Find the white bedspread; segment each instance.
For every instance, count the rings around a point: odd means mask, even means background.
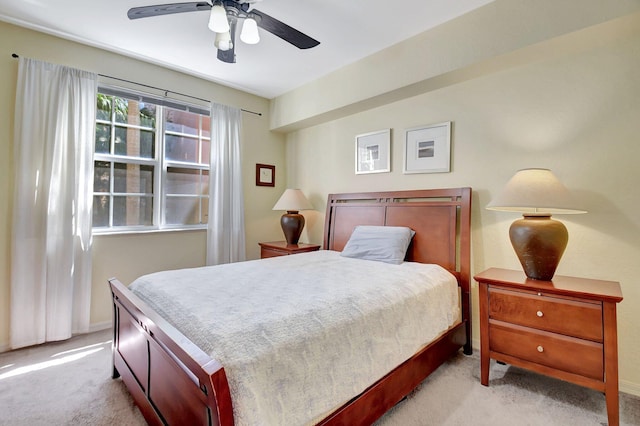
[[[337,251],[314,252],[218,266],[156,273],[140,277],[129,288],[203,350],[222,363],[227,373],[237,425],[302,425],[316,422],[379,379],[457,321],[460,312],[456,279],[442,267],[408,262],[398,265],[341,257]]]

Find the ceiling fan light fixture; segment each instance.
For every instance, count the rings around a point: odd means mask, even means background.
[[[233,46],[233,44],[231,40],[231,36],[229,30],[228,32],[222,33],[216,33],[214,44],[217,49],[224,51],[230,50]]]
[[[249,17],[244,20],[241,33],[240,38],[244,43],[249,44],[257,44],[260,40],[259,32],[258,31],[257,22],[252,18]]]
[[[218,33],[225,33],[230,31],[230,26],[227,18],[227,14],[224,6],[220,3],[214,3],[211,10],[208,26],[211,31]]]

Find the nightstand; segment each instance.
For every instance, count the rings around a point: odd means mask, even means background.
[[[316,251],[320,249],[320,245],[301,243],[289,245],[284,241],[278,241],[276,242],[260,242],[259,244],[261,248],[261,257],[262,259],[266,258],[289,255],[307,252]]]
[[[529,279],[520,271],[491,268],[473,277],[479,284],[480,331],[481,347],[481,383],[488,387],[490,358],[496,360],[597,390],[605,393],[609,426],[619,425],[618,368],[616,306],[622,299],[619,282],[597,280],[555,275],[552,281],[541,281]]]

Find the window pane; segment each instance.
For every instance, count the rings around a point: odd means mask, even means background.
[[[96,161],[94,164],[94,192],[98,193],[103,192],[110,193],[110,167],[111,163],[109,162]]]
[[[209,185],[210,181],[209,176],[209,172],[208,170],[204,170],[203,172],[202,170],[202,190],[201,195],[208,196],[209,194]]]
[[[170,135],[165,135],[165,158],[169,160],[187,162],[197,163],[198,143],[197,139],[186,137],[181,137]]]
[[[119,155],[144,158],[154,158],[154,131],[142,130],[134,128],[127,128],[118,126],[115,130],[115,154]]]
[[[199,114],[168,108],[166,108],[165,119],[166,131],[194,135],[198,135],[200,126],[199,121]]]
[[[100,120],[104,120],[111,121],[111,113],[112,97],[107,95],[101,94],[99,93],[97,97],[97,111],[96,118]]]
[[[208,172],[201,170],[184,168],[168,167],[167,171],[166,192],[168,194],[181,194],[204,195],[208,189]]]
[[[140,108],[140,125],[144,127],[151,128],[155,128],[156,122],[156,105],[148,103],[141,103],[139,104]]]
[[[149,165],[126,164],[122,163],[114,163],[114,192],[119,193],[136,193],[153,194],[153,177],[154,167]]]
[[[152,219],[153,201],[152,197],[124,196],[114,196],[113,199],[114,204],[113,213],[113,226],[148,226],[152,225]]]
[[[201,223],[199,218],[201,209],[200,204],[200,197],[167,197],[165,207],[165,220],[167,224],[197,224]]]
[[[207,198],[202,198],[201,201],[201,211],[202,223],[204,224],[208,223],[208,211],[209,199]]]
[[[105,195],[101,195],[99,196],[93,196],[93,220],[92,227],[109,227],[109,207],[110,197]]]
[[[211,121],[209,116],[202,116],[202,136],[209,138],[210,138],[211,134],[210,129],[211,127],[210,123]]]
[[[156,120],[156,105],[118,97],[113,97],[113,103],[115,110],[115,122],[120,123],[141,126],[154,129]]]
[[[201,164],[210,164],[210,145],[211,145],[209,140],[202,140],[202,151]]]
[[[107,124],[96,123],[95,140],[95,153],[110,153],[110,150],[111,126]]]
[[[134,109],[133,117],[137,117],[137,102],[128,100],[120,97],[112,97],[113,106],[115,113],[115,121],[121,123],[129,123],[129,108],[130,102]],[[130,124],[138,124],[138,120],[135,118],[133,118]]]

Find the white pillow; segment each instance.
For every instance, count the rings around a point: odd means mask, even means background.
[[[394,264],[401,264],[404,260],[408,248],[415,233],[416,232],[407,227],[389,226],[357,226],[354,230],[343,250],[340,256],[378,261]]]

